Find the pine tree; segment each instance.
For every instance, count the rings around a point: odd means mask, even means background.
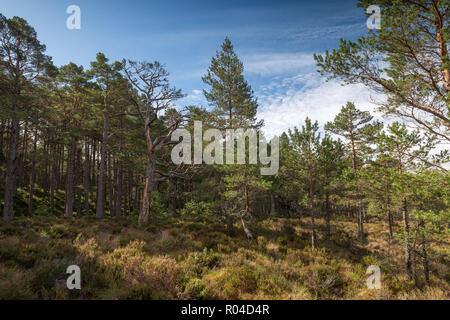
[[[170,87],[168,78],[169,74],[162,64],[157,61],[151,62],[123,61],[124,73],[134,89],[130,90],[130,96],[140,120],[143,124],[146,144],[146,163],[145,184],[143,192],[142,204],[139,217],[139,226],[148,226],[152,193],[160,181],[164,181],[171,174],[168,174],[156,169],[157,163],[157,152],[170,144],[170,139],[172,134],[180,125],[184,120],[183,115],[177,112],[167,112],[173,116],[164,118],[160,116],[165,111],[169,111],[174,101],[184,96],[179,89]],[[163,176],[157,179],[157,175]]]
[[[215,116],[215,125],[218,129],[231,128],[262,127],[262,122],[256,122],[256,116],[258,105],[257,101],[251,88],[245,80],[243,74],[244,69],[243,64],[236,55],[232,44],[228,37],[226,37],[221,47],[221,52],[216,52],[216,56],[211,59],[211,64],[207,71],[206,75],[202,77],[203,82],[209,86],[210,90],[203,90],[204,95],[207,100],[214,108],[213,112]]]
[[[433,0],[427,1],[401,0],[360,0],[357,5],[364,9],[371,5],[378,5],[381,9],[381,28],[370,30],[367,36],[362,36],[357,41],[341,40],[339,48],[315,56],[320,73],[329,77],[342,79],[347,84],[363,84],[373,92],[386,94],[388,100],[383,103],[381,110],[388,114],[414,121],[420,128],[433,133],[448,143],[450,139],[450,64],[448,48],[450,12],[448,1]]]
[[[410,226],[410,209],[405,180],[408,176],[408,172],[416,167],[419,161],[427,165],[432,163],[428,160],[430,152],[436,145],[436,137],[433,135],[421,136],[418,130],[409,132],[405,125],[398,122],[394,122],[387,128],[387,132],[382,132],[378,139],[378,145],[379,151],[391,157],[395,162],[395,167],[398,171],[393,175],[394,185],[398,187],[396,194],[401,202],[401,207],[404,229],[405,263],[406,269],[409,276],[413,277],[412,262],[412,256]]]
[[[305,182],[306,190],[303,191],[307,194],[305,201],[308,205],[311,221],[311,242],[312,248],[317,248],[317,240],[315,220],[316,214],[315,199],[317,183],[317,178],[319,171],[319,164],[320,136],[318,122],[312,123],[311,119],[306,118],[305,122],[300,131],[296,127],[288,133],[292,147],[291,168],[294,168],[292,175]]]
[[[30,109],[26,102],[26,88],[31,85],[31,80],[44,75],[48,68],[51,68],[51,58],[44,54],[46,47],[39,42],[35,30],[24,19],[17,17],[8,19],[0,13],[0,36],[1,40],[0,49],[0,56],[2,67],[2,81],[7,84],[6,89],[9,98],[7,104],[9,117],[11,121],[11,131],[9,145],[9,153],[7,157],[7,168],[6,177],[5,198],[3,212],[3,217],[6,222],[13,218],[13,200],[17,190],[18,162],[18,148],[20,133],[20,122],[26,116]]]
[[[84,113],[83,111],[85,91],[88,85],[88,79],[84,70],[83,66],[78,66],[74,63],[70,63],[61,67],[59,72],[58,79],[63,86],[61,90],[62,92],[62,100],[65,129],[69,137],[69,153],[67,161],[66,187],[65,192],[66,197],[65,206],[65,213],[68,218],[71,218],[73,214],[73,206],[74,196],[73,191],[76,179],[76,169],[75,160],[78,147],[78,141],[80,137],[80,128]]]
[[[262,125],[262,121],[257,122],[256,116],[258,104],[253,91],[244,78],[243,73],[244,69],[243,64],[237,56],[230,40],[226,37],[221,47],[221,51],[216,52],[216,56],[211,59],[211,64],[202,80],[209,86],[209,90],[203,90],[206,99],[214,108],[212,112],[212,125],[219,129],[259,129]],[[234,204],[233,208],[227,208],[227,212],[235,212],[240,218],[244,231],[249,239],[254,238],[246,223],[246,219],[251,215],[250,204],[251,193],[261,189],[267,189],[267,182],[257,176],[257,165],[248,163],[247,159],[250,143],[246,144],[246,160],[244,164],[228,165],[224,166],[221,171],[226,188],[224,194],[225,202]],[[240,196],[243,200],[243,207],[239,202],[229,202]],[[225,139],[233,139],[231,136]]]
[[[382,128],[382,124],[377,121],[371,122],[373,118],[368,111],[359,111],[352,102],[347,102],[346,106],[343,106],[340,112],[335,118],[333,122],[328,122],[325,126],[325,130],[331,133],[335,134],[344,138],[346,143],[345,147],[351,158],[351,164],[355,178],[356,198],[359,194],[358,179],[357,175],[360,165],[361,159],[371,151],[370,146],[375,140],[377,132]],[[358,238],[362,243],[365,239],[364,232],[363,209],[360,202],[358,204]]]
[[[99,52],[96,57],[96,61],[91,62],[91,69],[87,72],[94,77],[101,88],[103,100],[103,128],[100,156],[100,164],[97,188],[97,194],[96,217],[100,218],[105,215],[105,179],[108,139],[109,122],[111,115],[111,91],[113,90],[114,83],[118,81],[121,77],[119,72],[122,67],[121,63],[117,62],[109,64],[109,60],[103,53]]]
[[[326,235],[328,239],[331,237],[331,201],[331,197],[336,194],[339,188],[339,177],[345,166],[343,145],[340,140],[333,140],[329,135],[325,135],[321,141],[318,150],[318,154],[319,160],[318,160],[320,171],[320,181],[319,179],[321,193],[324,197],[324,206],[326,225]]]

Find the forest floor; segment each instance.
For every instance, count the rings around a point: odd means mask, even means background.
[[[275,218],[249,222],[256,239],[249,242],[237,222],[232,234],[228,233],[223,222],[214,217],[153,217],[147,229],[138,228],[135,216],[97,220],[92,217],[81,217],[70,220],[62,217],[37,216],[33,217],[17,217],[10,223],[0,222],[0,299],[450,299],[450,258],[442,252],[434,257],[431,264],[431,285],[423,286],[423,275],[419,269],[417,285],[407,279],[402,262],[403,248],[397,240],[389,242],[386,223],[376,221],[366,224],[367,241],[363,244],[356,242],[356,224],[343,218],[333,222],[331,240],[324,239],[324,221],[318,218],[319,250],[310,250],[309,220],[305,218]],[[68,290],[66,286],[66,270],[69,265],[77,265],[81,268],[82,290]],[[381,289],[369,290],[366,285],[368,265],[378,265],[381,269]]]

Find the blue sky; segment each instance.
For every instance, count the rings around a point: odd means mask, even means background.
[[[267,1],[263,0],[243,1],[188,1],[170,0],[148,1],[129,0],[125,1],[76,0],[1,0],[0,12],[8,17],[17,16],[23,17],[36,29],[40,41],[45,44],[56,65],[62,65],[72,61],[87,66],[99,50],[112,60],[130,59],[137,60],[158,60],[165,64],[171,75],[170,79],[173,85],[181,89],[188,96],[177,103],[183,105],[192,103],[206,105],[200,91],[205,87],[201,80],[212,57],[226,36],[230,38],[238,55],[244,63],[246,78],[254,90],[260,102],[259,117],[265,120],[267,134],[278,134],[290,127],[301,125],[307,115],[321,123],[332,119],[346,100],[355,101],[361,109],[372,110],[371,97],[365,89],[359,86],[342,87],[337,81],[325,82],[317,73],[312,54],[336,47],[340,38],[356,39],[367,31],[365,14],[361,8],[356,8],[356,0],[312,1]],[[73,3],[81,8],[81,30],[70,30],[66,28],[66,8]]]

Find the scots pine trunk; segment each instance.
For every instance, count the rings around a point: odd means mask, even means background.
[[[241,213],[241,222],[245,233],[249,241],[253,239],[253,236],[250,230],[249,230],[245,221],[245,218],[250,214],[249,201],[248,186],[246,183],[245,188],[245,211],[242,215]]]
[[[108,168],[107,173],[108,173],[107,180],[108,192],[109,204],[109,208],[110,216],[114,216],[115,209],[114,208],[113,186],[113,175],[111,158],[111,154],[109,153],[108,152],[107,165]]]
[[[11,121],[11,130],[9,146],[9,153],[7,163],[6,181],[5,192],[5,198],[3,212],[3,217],[5,221],[10,221],[13,217],[13,212],[14,198],[16,191],[16,181],[17,159],[17,153],[19,137],[19,120],[15,114]],[[13,105],[13,111],[16,112],[18,111],[18,107]]]
[[[329,240],[331,236],[330,214],[331,215],[330,211],[330,207],[329,196],[328,192],[326,193],[325,202],[325,210],[326,216],[325,214],[326,222],[326,236]]]
[[[317,246],[317,243],[315,225],[315,215],[313,201],[313,187],[312,176],[311,167],[309,170],[309,191],[310,205],[311,225],[311,241],[312,247],[314,250]]]
[[[115,198],[115,207],[114,205],[115,211],[115,216],[119,218],[122,214],[122,175],[121,166],[119,161],[116,161],[116,165],[115,172],[116,175],[115,180],[115,190],[114,194]]]
[[[90,167],[89,148],[89,144],[87,139],[86,137],[85,144],[85,148],[84,146],[85,151],[84,168],[83,176],[84,194],[84,209],[85,215],[89,215],[89,187]]]
[[[271,193],[271,201],[270,214],[275,214],[276,212],[276,210],[275,197],[273,193]]]
[[[402,204],[402,212],[404,225],[405,233],[405,263],[407,272],[409,277],[411,278],[412,276],[412,271],[411,252],[410,237],[409,216],[406,199],[403,199]]]
[[[76,144],[76,140],[75,136],[71,136],[71,144],[68,156],[67,167],[66,187],[65,208],[65,213],[66,217],[71,218],[73,215],[73,198],[74,178],[75,156]]]
[[[365,240],[364,229],[363,210],[361,207],[361,205],[359,205],[358,208],[358,217],[357,215],[358,223],[358,238],[360,242],[364,242]]]
[[[36,161],[37,141],[37,129],[35,132],[33,150],[33,155],[31,171],[30,180],[29,194],[28,213],[29,216],[32,216],[33,212],[33,206],[34,186],[36,178]]]
[[[104,118],[103,139],[101,145],[100,165],[98,179],[97,193],[97,197],[96,218],[100,218],[105,216],[105,180],[106,162],[107,152],[106,148],[107,144],[108,126],[108,113],[106,110]]]
[[[55,205],[54,201],[54,197],[57,186],[57,175],[58,171],[57,164],[57,159],[56,155],[57,147],[53,145],[53,157],[51,173],[50,192],[50,210],[52,214],[54,213],[54,209]]]
[[[388,216],[389,232],[389,239],[392,240],[393,238],[393,217],[390,209],[388,209]]]
[[[141,211],[139,217],[139,225],[144,227],[148,225],[149,216],[150,212],[151,196],[154,186],[154,172],[155,168],[153,158],[153,156],[149,156],[147,163],[145,181],[145,186],[143,192]]]
[[[82,190],[80,186],[82,182],[82,164],[81,166],[82,159],[81,161],[82,150],[77,145],[76,150],[76,157],[74,169],[75,175],[74,179],[75,199],[75,209],[77,213],[77,216],[80,217],[82,212],[82,205],[81,201],[82,197]]]

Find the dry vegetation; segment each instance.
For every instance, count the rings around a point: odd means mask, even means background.
[[[388,242],[387,227],[384,223],[373,221],[367,224],[367,243],[360,245],[355,240],[357,231],[354,222],[340,221],[333,225],[333,238],[329,241],[319,237],[320,249],[310,249],[309,219],[283,218],[251,222],[257,239],[250,243],[236,224],[233,235],[228,234],[224,225],[213,217],[160,218],[152,220],[150,226],[144,230],[137,227],[135,217],[115,218],[99,221],[87,217],[69,221],[65,218],[41,217],[36,218],[21,217],[7,224],[0,223],[0,299],[368,299],[450,299],[450,268],[447,243],[440,246],[440,251],[434,251],[431,267],[431,286],[425,286],[419,273],[417,286],[406,277],[402,263],[402,249],[397,241]],[[368,290],[366,286],[366,268],[373,264],[380,265],[382,272],[382,290]],[[82,289],[69,291],[66,287],[66,267],[73,264],[81,266]],[[324,221],[318,219],[318,228],[324,229]]]

